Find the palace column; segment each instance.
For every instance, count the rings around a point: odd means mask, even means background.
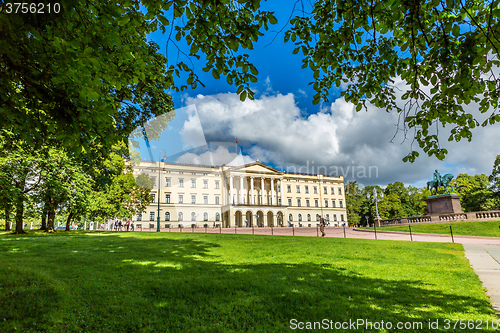
[[[260,196],[261,198],[260,205],[264,205],[264,178],[261,178],[261,196]]]
[[[284,205],[284,183],[283,179],[280,179],[280,184],[281,200],[281,204]]]
[[[229,205],[232,205],[233,203],[233,176],[230,176],[230,194]]]
[[[275,197],[274,186],[274,180],[275,179],[271,178],[271,205],[275,205],[275,199],[274,195]]]
[[[250,204],[254,205],[255,204],[254,189],[254,177],[251,177],[251,200]]]
[[[243,189],[244,181],[243,176],[241,176],[240,179],[240,204],[244,204],[244,193]]]

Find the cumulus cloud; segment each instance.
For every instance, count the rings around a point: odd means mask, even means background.
[[[473,142],[448,142],[444,134],[441,140],[450,153],[444,161],[427,157],[423,152],[416,162],[412,164],[402,162],[402,158],[411,151],[411,138],[406,141],[401,133],[394,137],[398,130],[398,114],[391,113],[369,106],[367,111],[356,112],[352,104],[340,98],[313,114],[303,115],[296,103],[296,98],[293,94],[266,96],[262,96],[258,99],[241,102],[235,93],[222,94],[187,98],[186,102],[196,107],[207,142],[216,141],[234,142],[235,137],[248,156],[249,160],[258,159],[263,162],[277,166],[290,171],[344,175],[347,179],[356,180],[363,184],[385,184],[397,181],[420,185],[432,177],[432,172],[437,169],[443,173],[451,172],[456,175],[461,172],[476,173],[490,173],[495,158],[500,152],[496,145],[500,138],[500,131],[497,125],[479,129],[473,132]]]

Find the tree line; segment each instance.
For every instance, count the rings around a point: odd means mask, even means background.
[[[56,213],[69,229],[71,224],[84,220],[95,221],[104,221],[111,218],[127,219],[139,211],[143,212],[152,199],[150,193],[154,180],[145,173],[134,177],[132,170],[132,164],[125,159],[128,154],[128,146],[122,142],[113,146],[109,156],[101,162],[99,167],[91,161],[83,164],[68,152],[54,147],[41,147],[37,149],[15,140],[15,136],[0,135],[0,217],[3,221],[5,231],[9,231],[11,222],[15,225],[14,233],[24,233],[23,225],[32,222],[41,225],[41,229],[50,232],[55,229]]]
[[[355,181],[348,181],[346,185],[346,193],[347,215],[350,224],[368,225],[372,224],[376,215],[376,208],[374,198],[374,189],[376,189],[378,201],[378,208],[379,216],[384,219],[418,216],[427,213],[427,205],[425,199],[432,194],[428,188],[419,188],[410,185],[406,186],[401,182],[390,183],[384,188],[377,186],[367,186],[363,187]],[[454,193],[459,194],[463,212],[486,211],[500,209],[500,154],[495,160],[491,175],[480,174],[470,175],[464,173],[460,174],[450,182],[454,189]]]

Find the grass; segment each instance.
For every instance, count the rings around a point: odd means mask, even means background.
[[[444,234],[450,234],[450,226],[452,226],[453,234],[456,235],[477,236],[496,237],[500,237],[500,221],[483,221],[479,222],[454,222],[442,223],[420,224],[412,224],[411,227],[412,232],[421,233]],[[408,224],[404,226],[385,226],[378,229],[381,231],[394,231],[409,232]],[[372,227],[367,229],[373,229]]]
[[[0,235],[0,332],[286,332],[290,331],[290,321],[311,322],[327,319],[336,322],[363,319],[375,322],[423,322],[423,331],[429,331],[426,320],[439,320],[441,330],[445,319],[492,320],[496,318],[479,280],[470,267],[460,244],[407,242],[328,238],[210,234],[79,232],[56,232],[53,236],[33,231],[28,235]]]

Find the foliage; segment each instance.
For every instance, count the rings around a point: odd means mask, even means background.
[[[443,159],[448,151],[439,145],[437,133],[438,125],[450,125],[449,140],[472,139],[472,129],[479,125],[485,126],[499,122],[498,101],[500,94],[500,83],[496,75],[500,62],[498,58],[500,46],[500,8],[498,0],[476,1],[419,1],[315,0],[310,11],[302,10],[298,16],[291,19],[291,29],[285,33],[285,40],[291,40],[296,46],[293,53],[303,52],[303,68],[309,67],[314,74],[315,103],[328,99],[328,92],[335,86],[347,85],[347,89],[341,92],[341,96],[355,104],[358,111],[370,104],[388,111],[394,110],[400,114],[400,125],[407,132],[408,128],[414,129],[416,142],[428,155]],[[478,102],[478,112],[488,115],[480,124],[476,119],[477,115],[466,110],[465,105]],[[403,160],[412,162],[419,155],[417,151],[412,151]]]
[[[466,212],[481,211],[485,211],[494,209],[496,205],[488,176],[483,174],[471,176],[466,174],[459,174],[456,179],[454,179],[450,182],[456,190],[457,194],[461,196],[461,203],[462,209]]]
[[[251,49],[268,25],[277,22],[272,13],[259,10],[260,1],[250,0],[236,2],[225,0],[214,2],[177,0],[169,1],[122,0],[113,2],[92,0],[82,1],[69,0],[62,3],[60,13],[31,14],[7,13],[8,4],[2,3],[0,9],[0,127],[19,134],[29,145],[49,135],[78,155],[95,150],[102,156],[117,142],[124,141],[131,131],[152,118],[172,109],[172,102],[167,90],[180,91],[188,86],[195,87],[199,81],[194,71],[183,62],[171,62],[159,52],[158,44],[147,40],[149,34],[159,29],[168,34],[169,42],[174,43],[184,37],[190,48],[190,55],[199,58],[199,53],[206,54],[206,71],[211,71],[215,78],[225,74],[228,83],[236,85],[242,99],[254,97],[247,84],[256,81],[257,70],[248,60],[248,55],[235,52],[241,49]],[[174,78],[183,71],[188,72],[187,85],[174,82]]]
[[[480,281],[471,268],[460,244],[340,239],[328,238],[177,233],[117,232],[78,232],[72,233],[57,233],[51,237],[35,232],[23,237],[0,235],[0,314],[0,332],[70,332],[87,331],[110,332],[198,332],[202,331],[213,332],[284,332],[290,330],[290,319],[296,318],[302,321],[320,321],[327,318],[335,322],[347,322],[363,315],[364,319],[373,322],[423,322],[457,318],[482,322],[485,332],[485,322],[497,319]],[[425,328],[416,331],[429,331]]]
[[[137,185],[143,188],[152,190],[151,189],[154,187],[154,179],[147,174],[146,173],[142,173],[135,177],[135,181]]]

